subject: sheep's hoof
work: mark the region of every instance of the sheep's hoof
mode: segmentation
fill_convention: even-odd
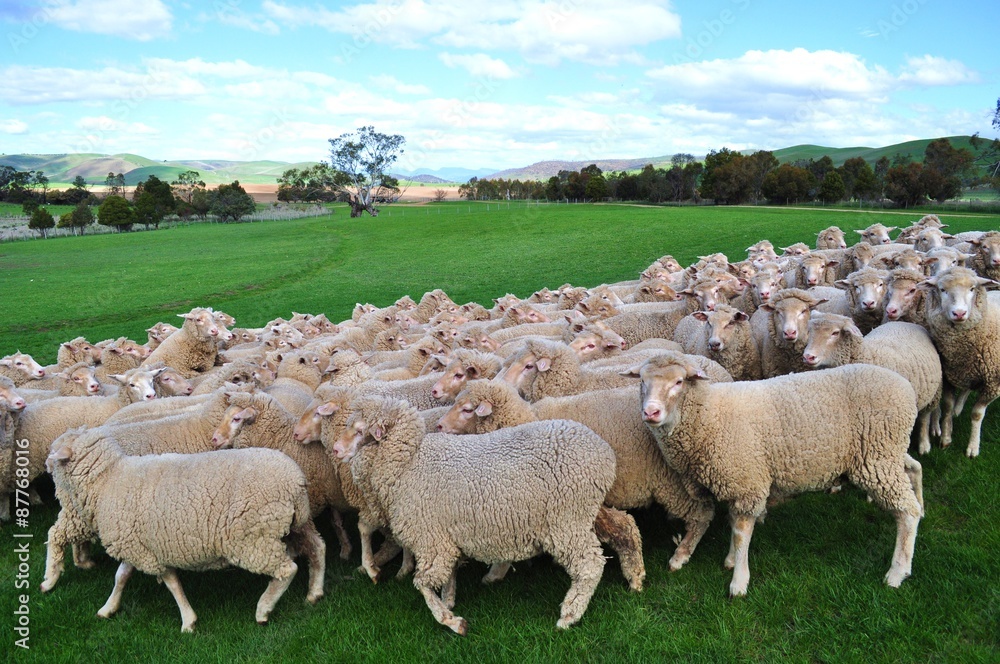
[[[885,582],[889,587],[898,588],[904,580],[910,576],[910,573],[904,570],[898,570],[893,568],[889,570],[885,577]]]
[[[75,566],[79,569],[84,570],[90,570],[96,568],[96,564],[92,559],[87,558],[75,562]]]
[[[103,607],[96,614],[99,618],[106,619],[110,619],[114,613],[110,610]]]
[[[919,455],[925,455],[929,453],[931,449],[930,443],[920,443],[918,450]]]
[[[557,621],[556,626],[559,629],[567,629],[577,622],[580,619],[572,614],[565,614]]]
[[[351,544],[347,544],[341,548],[339,556],[343,560],[349,560],[352,550]]]
[[[746,596],[747,592],[747,583],[745,582],[742,583],[732,582],[729,589],[729,594],[730,598],[741,597]]]
[[[974,448],[970,447],[966,449],[966,455],[970,458],[974,458],[979,455],[979,451],[978,447]]]
[[[690,553],[686,552],[676,551],[669,561],[669,571],[673,572],[681,569],[690,559]]]
[[[189,624],[184,624],[181,629],[182,633],[193,633],[195,630],[195,623],[193,622]]]
[[[466,636],[468,632],[468,623],[465,619],[458,616],[454,616],[445,623],[452,631],[461,636]]]
[[[47,593],[51,591],[56,583],[55,579],[51,581],[45,579],[40,585],[40,592]]]
[[[325,595],[321,592],[314,594],[310,594],[306,596],[306,602],[311,605],[315,605]]]

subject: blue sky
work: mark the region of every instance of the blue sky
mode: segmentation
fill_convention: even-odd
[[[775,149],[805,142],[836,147],[886,145],[911,139],[974,133],[994,138],[990,122],[1000,91],[996,29],[1000,22],[1000,4],[994,0],[842,0],[828,3],[733,0],[612,2],[593,0],[387,0],[319,3],[308,0],[213,0],[207,3],[164,0],[0,0],[0,153],[133,152],[155,159],[318,160],[328,156],[327,140],[366,124],[408,139],[401,168],[516,167],[547,159],[577,160],[705,153],[712,149]]]

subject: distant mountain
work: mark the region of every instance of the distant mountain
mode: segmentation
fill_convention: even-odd
[[[408,179],[416,181],[415,176],[426,175],[439,178],[440,182],[457,183],[465,183],[473,177],[481,178],[492,175],[497,169],[489,168],[470,169],[455,167],[446,167],[438,169],[419,169],[412,171],[400,170],[398,173]]]
[[[407,180],[413,182],[431,184],[454,184],[454,182],[431,175],[426,174],[412,175],[397,174],[392,174],[392,176],[400,180]]]
[[[914,161],[922,162],[927,145],[935,139],[921,139],[878,148],[864,147],[835,148],[812,145],[799,145],[772,151],[781,164],[802,159],[819,159],[824,156],[829,156],[836,166],[841,166],[848,158],[861,157],[871,164],[884,156],[891,159],[897,154],[910,156]],[[975,153],[971,145],[969,136],[952,136],[947,138],[956,149],[966,148]],[[753,151],[743,151],[747,154]]]
[[[604,159],[577,161],[541,161],[526,167],[502,170],[489,175],[489,179],[546,180],[563,170],[578,171],[592,164],[596,164],[603,172],[612,172],[638,170],[651,163],[655,167],[669,166],[671,157],[667,156],[625,159]]]

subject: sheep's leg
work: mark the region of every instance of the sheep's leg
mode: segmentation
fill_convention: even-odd
[[[642,543],[641,536],[632,516],[622,511],[603,506],[599,510],[594,525],[596,534],[600,543],[610,545],[618,555],[623,575],[629,583],[631,589],[637,592],[641,591],[645,576],[645,569],[642,554]]]
[[[941,436],[940,440],[942,448],[950,446],[952,437],[955,401],[954,387],[946,384],[942,395]]]
[[[377,583],[380,570],[375,561],[372,552],[372,545],[371,538],[376,529],[369,524],[363,518],[359,518],[358,526],[361,540],[361,554],[362,562],[361,567],[373,582]]]
[[[56,521],[48,532],[45,575],[40,587],[42,592],[50,592],[62,574],[64,566],[65,547],[69,544],[67,536],[67,525],[68,518],[65,510],[61,510]]]
[[[414,584],[423,596],[428,607],[437,622],[448,627],[458,634],[463,636],[467,634],[468,624],[464,618],[454,615],[452,611],[435,591],[435,588],[442,588],[453,578],[459,554],[456,550],[450,555],[440,554],[428,562],[422,561],[414,576]]]
[[[502,580],[512,567],[512,563],[508,561],[500,563],[496,563],[492,565],[487,573],[482,577],[481,582],[484,584],[491,584]]]
[[[930,422],[932,409],[928,407],[919,413],[917,422],[918,434],[918,450],[919,454],[925,454],[929,453],[931,449],[930,434]]]
[[[966,402],[972,390],[964,389],[957,396],[955,400],[954,413],[954,417],[958,417],[962,414]]]
[[[979,453],[981,430],[983,420],[988,406],[996,397],[983,393],[978,398],[971,411],[971,429],[969,442],[966,451],[966,455],[970,457],[976,457]]]
[[[744,514],[734,515],[732,526],[732,540],[734,572],[730,587],[730,597],[745,596],[750,576],[748,560],[748,553],[749,545],[756,520],[752,515]]]
[[[180,611],[182,619],[182,633],[189,633],[193,632],[197,618],[196,614],[187,599],[175,570],[168,568],[160,577],[174,598]]]
[[[941,425],[942,419],[942,413],[941,398],[939,397],[937,402],[935,403],[930,423],[930,434],[935,437],[941,437],[942,433],[942,429]]]
[[[287,589],[291,583],[297,571],[297,566],[294,562],[290,562],[290,572],[283,576],[274,576],[261,596],[258,602],[256,610],[256,620],[258,624],[266,624],[270,614],[277,602]],[[282,571],[287,571],[286,567],[282,565]]]
[[[403,579],[414,571],[415,565],[414,557],[410,549],[402,548],[403,555],[402,564],[396,575],[396,579]]]
[[[449,610],[452,610],[455,606],[457,590],[457,565],[453,570],[451,576],[446,584],[442,587],[440,595],[442,601]]]
[[[605,562],[600,543],[594,535],[587,531],[585,540],[580,534],[568,541],[575,542],[577,546],[561,551],[553,551],[553,558],[566,569],[571,578],[571,585],[561,605],[560,617],[555,626],[560,629],[565,629],[578,622],[586,610],[603,573]]]
[[[897,538],[891,566],[885,577],[885,582],[891,587],[899,587],[904,579],[911,575],[912,561],[918,524],[920,517],[904,512],[898,511],[894,513],[897,521]]]
[[[91,557],[91,541],[85,541],[83,542],[74,542],[72,545],[72,552],[74,564],[77,568],[88,570],[94,568],[95,564]]]
[[[343,560],[348,560],[352,551],[352,545],[348,534],[343,525],[343,518],[339,511],[331,509],[331,520],[340,548],[340,558]]]
[[[309,565],[308,569],[309,579],[306,601],[310,604],[315,604],[322,598],[324,593],[323,589],[325,569],[326,544],[317,531],[312,521],[309,521],[296,533],[301,540],[301,551],[306,555]]]
[[[43,501],[33,486],[30,486],[28,490],[28,497],[30,505],[41,505]]]
[[[119,610],[124,587],[133,573],[135,569],[132,565],[126,562],[122,562],[115,574],[115,582],[112,593],[102,608],[97,613],[98,617],[105,618],[109,618]]]
[[[921,510],[921,515],[923,515],[924,503],[922,489],[922,467],[920,463],[908,455],[904,455],[904,470],[909,480]]]
[[[676,549],[669,562],[669,571],[676,571],[680,569],[689,561],[699,542],[707,531],[711,521],[711,514],[708,520],[700,519],[685,519],[685,533],[683,537],[675,536],[674,541],[676,545]]]

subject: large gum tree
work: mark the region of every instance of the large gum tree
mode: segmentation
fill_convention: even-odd
[[[404,136],[378,133],[373,126],[364,126],[329,141],[331,147],[330,165],[333,172],[331,187],[350,204],[351,217],[359,217],[366,211],[373,217],[378,215],[377,203],[392,200],[399,192],[398,181],[387,172],[403,152]]]

